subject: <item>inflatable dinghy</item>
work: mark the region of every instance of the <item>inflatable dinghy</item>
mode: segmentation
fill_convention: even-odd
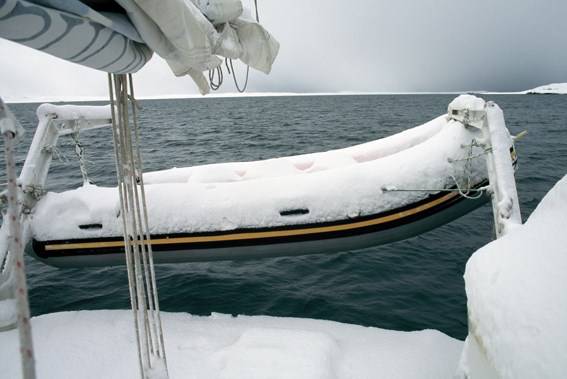
[[[483,192],[488,182],[484,149],[477,143],[482,137],[482,130],[445,115],[422,125],[395,135],[367,143],[338,150],[250,162],[234,162],[164,170],[144,174],[152,246],[156,263],[165,263],[256,258],[334,252],[358,249],[405,239],[443,225],[477,208],[489,198]],[[119,198],[116,189],[86,185],[80,188],[60,193],[47,193],[35,207],[31,225],[33,253],[47,263],[59,266],[110,265],[125,263]]]

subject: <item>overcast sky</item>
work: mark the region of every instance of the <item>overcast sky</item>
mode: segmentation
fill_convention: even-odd
[[[259,0],[261,22],[281,43],[280,53],[269,76],[251,71],[249,92],[348,92],[460,91],[473,90],[516,91],[554,82],[567,82],[567,0],[277,0]],[[16,44],[0,39],[0,95],[9,98],[56,96],[105,96],[107,91],[105,74],[67,62]],[[161,59],[155,56],[135,77],[137,95],[142,96],[197,93],[196,88],[188,77],[175,78]],[[221,92],[234,92],[233,84],[227,80]]]

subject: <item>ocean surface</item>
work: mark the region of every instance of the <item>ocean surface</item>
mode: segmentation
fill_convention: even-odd
[[[460,340],[466,336],[466,297],[462,278],[468,257],[493,238],[491,210],[489,204],[450,224],[414,238],[384,246],[333,254],[247,261],[160,265],[156,269],[162,310],[207,315],[212,313],[283,316],[324,319],[397,330],[437,329]],[[445,112],[454,95],[361,95],[355,96],[265,97],[158,100],[141,101],[140,120],[142,135],[145,171],[226,161],[253,160],[340,148],[384,137],[425,122]],[[528,135],[516,144],[520,161],[517,173],[518,188],[524,219],[528,216],[548,190],[567,172],[567,96],[485,95],[503,108],[508,126],[513,134],[527,129]],[[130,306],[125,267],[70,269],[52,268],[30,258],[27,261],[31,308],[34,315],[67,310],[126,308]],[[110,128],[81,134],[88,163],[89,175],[97,185],[114,185],[115,177]],[[60,191],[80,186],[81,178],[71,138],[65,137],[60,140],[60,159],[54,160],[48,181],[49,190]],[[20,166],[23,161],[37,122],[35,114],[36,104],[13,104],[11,108],[27,131],[18,151]],[[5,182],[4,161],[1,157],[0,183]]]

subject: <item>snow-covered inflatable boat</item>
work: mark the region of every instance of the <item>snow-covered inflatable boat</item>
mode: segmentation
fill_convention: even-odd
[[[144,175],[152,247],[156,263],[219,260],[337,252],[383,244],[412,237],[458,218],[483,204],[488,198],[483,191],[488,182],[481,128],[469,124],[458,117],[461,108],[467,108],[467,117],[472,106],[485,107],[484,100],[463,95],[450,104],[449,113],[424,124],[392,136],[367,143],[338,150],[250,162],[224,163],[151,172]],[[60,266],[120,264],[124,262],[122,227],[117,189],[86,185],[80,188],[60,193],[47,193],[38,203],[33,212],[31,226],[33,253],[47,263]],[[511,138],[509,149],[514,152]]]

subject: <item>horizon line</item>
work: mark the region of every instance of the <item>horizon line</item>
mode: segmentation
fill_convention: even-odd
[[[352,91],[330,92],[253,92],[237,93],[233,92],[225,93],[210,93],[206,95],[196,94],[171,94],[142,96],[135,98],[138,100],[156,100],[179,99],[193,99],[236,98],[259,97],[274,97],[329,96],[369,96],[392,95],[450,95],[469,94],[492,95],[518,95],[525,94],[529,91],[477,91],[470,90],[466,91],[401,91],[397,92],[391,91],[361,92]],[[43,102],[62,102],[109,101],[108,97],[102,96],[42,96],[27,98],[18,98],[10,99],[10,97],[4,98],[4,101],[9,104],[42,103]]]

